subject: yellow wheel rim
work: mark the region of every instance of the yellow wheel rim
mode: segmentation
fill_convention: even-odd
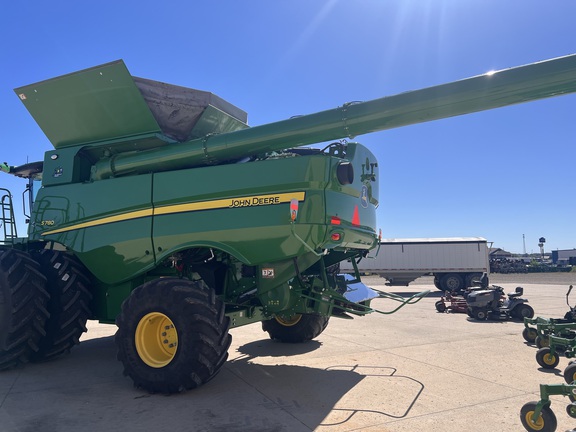
[[[544,428],[544,421],[542,415],[539,416],[535,422],[531,421],[534,414],[534,411],[530,411],[526,413],[525,419],[527,424],[530,425],[531,429],[536,431],[541,430]]]
[[[295,325],[301,320],[302,316],[300,313],[289,318],[278,317],[280,316],[275,317],[276,321],[280,324],[287,327],[293,326]]]
[[[543,360],[545,364],[549,365],[553,365],[555,363],[556,359],[557,358],[553,355],[551,354],[547,354],[543,356]]]
[[[169,364],[173,359],[177,351],[178,335],[175,327],[172,321],[164,314],[157,312],[153,312],[144,316],[139,322],[135,332],[135,341],[136,349],[142,361],[152,368],[161,368]]]

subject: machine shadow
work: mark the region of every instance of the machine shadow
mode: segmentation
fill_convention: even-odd
[[[231,357],[216,377],[198,389],[172,395],[152,394],[134,387],[130,379],[124,376],[121,363],[117,361],[114,335],[82,341],[71,353],[47,362],[27,365],[23,368],[8,372],[4,379],[15,383],[5,398],[3,408],[12,413],[10,419],[16,430],[37,430],[42,422],[50,421],[59,432],[76,432],[78,424],[82,424],[84,432],[101,431],[113,423],[117,430],[140,427],[144,430],[184,430],[207,431],[253,430],[262,431],[310,430],[337,425],[347,427],[368,427],[407,416],[425,387],[413,378],[398,375],[396,369],[387,365],[338,364],[327,366],[325,360],[314,356],[314,351],[323,345],[317,341],[300,344],[285,344],[267,340],[252,341],[230,352]],[[299,356],[309,365],[290,365],[290,358]],[[227,407],[226,415],[222,415],[216,407]],[[366,399],[366,393],[374,396]]]
[[[295,356],[310,353],[321,347],[321,343],[315,340],[300,344],[289,344],[268,340],[257,340],[238,347],[238,352],[243,355],[227,363],[227,368],[241,379],[246,380],[280,408],[299,418],[311,429],[345,424],[354,418],[354,424],[368,425],[378,417],[377,423],[386,421],[386,418],[402,418],[408,415],[424,388],[422,383],[410,377],[398,375],[394,367],[355,364],[349,365],[334,365],[323,368],[308,367],[299,365],[277,364],[276,360],[282,357]],[[261,364],[254,360],[259,357],[273,357],[275,364]],[[374,398],[357,397],[361,394],[373,394]],[[372,419],[367,423],[363,423],[362,414]]]

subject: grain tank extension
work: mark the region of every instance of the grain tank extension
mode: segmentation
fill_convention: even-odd
[[[17,166],[0,165],[1,170],[29,180],[26,189],[31,209],[27,237],[17,236],[9,191],[2,190],[4,240],[0,250],[0,369],[59,356],[77,343],[88,318],[119,325],[115,340],[126,373],[138,387],[167,394],[197,387],[214,377],[225,363],[231,339],[229,328],[259,322],[270,337],[285,342],[304,342],[319,336],[331,318],[349,319],[374,312],[390,313],[421,299],[427,292],[406,299],[364,286],[355,263],[377,246],[376,208],[379,204],[379,163],[369,149],[350,139],[363,134],[576,91],[576,56],[569,56],[362,103],[349,103],[335,109],[250,128],[245,112],[213,94],[131,76],[122,60],[15,89],[17,95],[54,146],[40,162]],[[353,263],[352,275],[338,275],[339,263],[349,260]],[[372,308],[371,302],[383,298],[384,312]],[[303,147],[330,142],[317,148]]]

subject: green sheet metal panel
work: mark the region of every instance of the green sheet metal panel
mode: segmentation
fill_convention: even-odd
[[[254,265],[286,259],[306,252],[305,246],[291,233],[290,216],[290,199],[299,199],[300,216],[295,229],[314,249],[324,241],[326,233],[325,221],[324,190],[327,180],[330,158],[324,155],[298,157],[174,171],[154,174],[153,199],[155,213],[153,232],[155,249],[162,248],[162,253],[156,255],[159,259],[185,247],[208,246],[224,250],[249,265]]]
[[[106,284],[113,284],[130,279],[154,266],[154,250],[152,240],[152,174],[105,181],[68,184],[41,188],[38,192],[33,211],[33,217],[29,226],[29,239],[36,241],[53,241],[62,245],[77,255],[95,277]]]
[[[119,60],[99,66],[15,89],[16,93],[55,148],[59,148],[129,136],[161,132],[160,128],[139,90],[136,86],[123,61]]]

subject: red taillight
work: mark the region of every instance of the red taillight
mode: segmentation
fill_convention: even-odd
[[[356,226],[360,226],[360,220],[358,206],[355,206],[352,219],[352,225]]]
[[[336,216],[332,216],[331,219],[331,224],[334,225],[340,225],[341,223],[341,222],[340,218]]]
[[[341,234],[339,233],[332,233],[331,237],[332,241],[340,241],[341,237]]]

